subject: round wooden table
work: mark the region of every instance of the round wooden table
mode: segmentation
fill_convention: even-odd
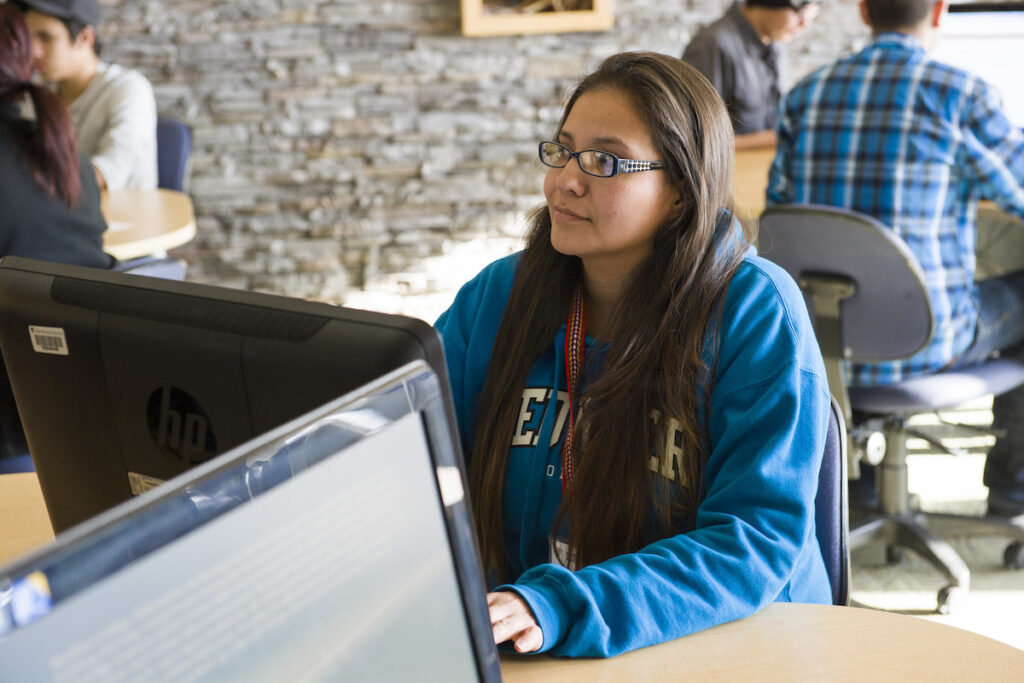
[[[584,682],[588,683],[634,681],[651,683],[675,681],[780,682],[805,681],[895,682],[918,681],[1024,681],[1024,651],[971,632],[909,616],[853,607],[776,603],[750,617],[699,632],[677,640],[607,659],[568,660],[542,656],[502,655],[501,667],[504,683]]]
[[[101,211],[108,224],[108,229],[104,234],[104,250],[121,261],[161,252],[186,243],[196,235],[196,225],[192,202],[187,194],[167,189],[142,190],[131,189],[105,191],[101,195]]]
[[[774,147],[736,151],[733,190],[737,216],[743,221],[756,221],[764,211],[766,203],[766,191],[768,183],[768,173],[776,152]]]
[[[35,548],[53,539],[54,533],[46,510],[36,472],[24,472],[26,473],[0,474],[0,565],[25,552]]]

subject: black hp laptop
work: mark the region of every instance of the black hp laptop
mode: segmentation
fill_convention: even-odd
[[[0,263],[0,346],[53,528],[59,532],[373,380],[407,362],[422,358],[437,372],[444,394],[449,390],[440,338],[429,324],[413,318],[344,308],[297,299],[5,256]]]

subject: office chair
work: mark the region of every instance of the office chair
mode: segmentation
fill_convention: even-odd
[[[0,458],[0,475],[29,472],[35,472],[34,463],[29,453]]]
[[[938,612],[949,613],[969,588],[970,574],[967,566],[951,546],[928,530],[928,520],[936,520],[954,532],[1004,535],[1014,539],[1004,552],[1004,564],[1011,568],[1024,568],[1024,524],[1003,518],[932,513],[912,509],[908,485],[906,456],[907,420],[915,414],[933,412],[988,395],[1003,393],[1024,383],[1024,363],[1008,358],[992,359],[978,365],[917,377],[882,387],[847,387],[842,372],[842,361],[874,362],[907,358],[929,343],[933,330],[933,315],[922,271],[906,244],[876,219],[834,207],[811,205],[781,205],[767,209],[760,220],[760,247],[763,255],[786,269],[803,289],[825,361],[829,384],[847,424],[849,471],[859,475],[859,460],[875,451],[882,456],[875,475],[880,505],[867,518],[851,524],[850,545],[855,548],[877,537],[885,541],[887,561],[899,562],[903,547],[912,549],[941,571],[950,582],[937,593]]]
[[[179,191],[184,191],[191,152],[192,138],[191,128],[186,123],[164,118],[157,118],[157,145],[158,187]]]
[[[846,430],[840,406],[836,400],[831,399],[830,420],[819,476],[819,485],[815,500],[816,533],[830,581],[834,605],[848,605],[850,600],[849,571],[849,529],[847,487],[846,446]]]

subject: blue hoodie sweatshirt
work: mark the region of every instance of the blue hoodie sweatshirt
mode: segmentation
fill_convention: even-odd
[[[722,311],[719,359],[705,359],[714,372],[708,425],[710,444],[705,473],[704,494],[693,526],[636,551],[573,571],[550,560],[550,538],[555,514],[561,502],[561,442],[568,421],[563,363],[564,325],[530,371],[510,449],[503,506],[504,536],[516,583],[498,588],[516,591],[529,605],[543,633],[542,651],[563,656],[609,656],[675,638],[751,614],[774,601],[831,603],[829,582],[815,534],[814,501],[828,420],[829,394],[821,356],[800,292],[788,274],[749,250],[730,283]],[[519,260],[518,254],[493,262],[460,290],[453,304],[435,323],[443,338],[461,436],[470,464],[478,416],[478,401]],[[652,478],[673,467],[673,439],[665,454],[651,462]],[[596,343],[586,338],[588,354]]]

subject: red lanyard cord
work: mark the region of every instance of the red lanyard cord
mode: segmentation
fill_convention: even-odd
[[[564,347],[566,380],[569,404],[569,423],[566,435],[563,441],[562,458],[562,485],[563,495],[572,482],[574,471],[575,419],[577,396],[584,359],[585,315],[581,283],[577,283],[571,299],[567,321]]]

